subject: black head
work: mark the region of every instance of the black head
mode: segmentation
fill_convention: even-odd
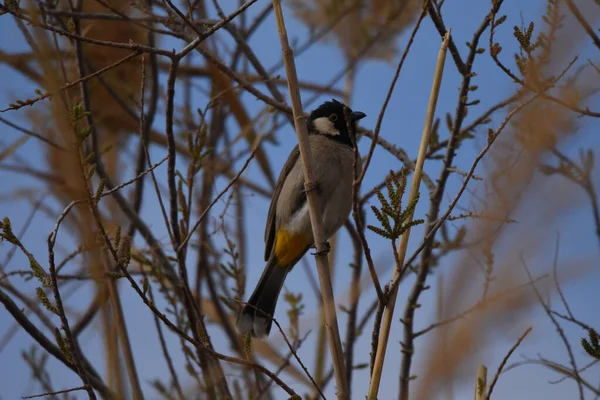
[[[310,132],[314,134],[321,134],[347,145],[353,147],[357,121],[365,117],[367,115],[359,111],[354,112],[342,103],[334,99],[331,101],[325,102],[312,112],[308,119],[308,127]],[[346,108],[350,121],[346,122],[344,109]],[[349,126],[352,132],[347,131]]]

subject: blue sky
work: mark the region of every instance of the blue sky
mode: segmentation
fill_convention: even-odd
[[[598,300],[597,287],[599,272],[593,261],[597,257],[598,245],[588,204],[580,188],[555,178],[519,212],[520,223],[505,235],[537,235],[541,245],[533,254],[523,254],[537,272],[545,272],[552,263],[556,231],[561,231],[560,258],[561,276],[569,277],[568,267],[573,264],[587,265],[591,273],[570,278],[564,289],[572,307],[580,318],[594,324],[594,310],[589,306]],[[382,126],[381,137],[402,147],[411,155],[416,155],[441,37],[427,18],[423,24],[401,74]],[[566,353],[547,318],[537,306],[495,326],[494,331],[484,330],[487,344],[469,364],[457,370],[453,387],[456,400],[471,397],[477,363],[486,364],[492,374],[509,347],[527,326],[533,326],[533,331],[513,356],[515,362],[523,355],[535,358],[537,354],[566,363]],[[122,293],[139,373],[148,399],[158,398],[148,384],[151,379],[168,375],[154,332],[146,325],[152,322],[150,313],[124,283]],[[503,375],[495,391],[497,399],[571,399],[576,388],[572,382],[549,384],[557,375],[539,366],[524,366]],[[389,62],[370,62],[362,64],[358,70],[351,107],[368,114],[361,124],[373,129],[399,56]],[[0,400],[9,400],[40,392],[39,387],[29,386],[30,372],[19,353],[32,344],[31,338],[20,331],[0,353]],[[478,0],[448,0],[443,15],[462,54],[468,52],[465,45],[489,10],[489,2]],[[478,115],[494,103],[512,94],[516,87],[498,70],[487,53],[476,59],[479,106],[471,107],[469,117]],[[263,230],[268,202],[260,197],[247,195],[248,293],[262,272]],[[332,44],[319,44],[296,59],[300,80],[325,83],[345,66],[341,53]],[[5,198],[16,190],[34,188],[44,195],[44,187],[32,177],[0,170],[0,216],[10,216],[16,231],[24,225],[32,206],[21,199]],[[532,20],[538,22],[545,5],[541,0],[507,1],[502,10],[509,18],[496,37],[503,45],[502,59],[509,64],[516,47],[511,26]],[[401,328],[398,322],[411,281],[400,287],[396,316],[390,339],[380,394],[382,400],[395,399],[398,386]],[[296,268],[285,283],[288,290],[305,293],[306,310],[302,326],[313,331],[299,353],[308,366],[313,366],[316,300],[302,268]],[[41,262],[47,259],[45,240],[54,225],[54,219],[65,205],[48,198],[48,205],[56,215],[51,219],[39,212],[22,241]],[[281,56],[274,20],[271,16],[249,42],[262,63],[268,67],[278,62]],[[534,229],[544,214],[544,195],[553,196],[558,190],[569,195],[579,207],[568,209],[555,226],[543,232]],[[0,103],[7,104],[32,92],[37,87],[1,64]],[[449,56],[438,104],[438,116],[454,112],[461,78]],[[288,124],[278,134],[279,147],[265,145],[274,171],[279,171],[297,138]],[[392,168],[398,168],[400,162],[378,148],[362,189],[370,189]],[[347,265],[352,258],[346,233],[341,235],[335,287],[338,298],[345,292],[350,275]],[[7,53],[27,51],[27,46],[10,17],[2,16],[0,37],[13,37],[1,43],[0,48]],[[388,242],[369,234],[371,248],[380,269],[380,281],[387,282],[391,276],[391,259]],[[599,149],[593,121],[581,121],[583,131],[576,141],[567,142],[566,152],[573,155],[582,146]],[[81,345],[91,359],[102,360],[102,339],[96,331],[100,323],[95,323],[81,336]],[[77,376],[53,360],[48,360],[55,387],[60,389],[80,385]],[[467,170],[485,139],[486,129],[479,129],[480,138],[461,147],[456,165],[460,170]],[[144,204],[143,217],[158,238],[168,237],[154,199]],[[45,169],[44,149],[35,140],[30,140],[17,154],[39,169]],[[434,289],[422,297],[422,308],[415,325],[422,328],[435,320],[435,295]],[[356,347],[356,364],[368,362],[371,321]],[[355,372],[352,384],[355,398],[364,398],[368,384],[368,370]],[[290,38],[304,39],[308,31],[286,11]],[[417,375],[427,353],[429,338],[418,339],[414,370]],[[460,303],[480,292],[483,276],[473,272],[471,289],[455,302]],[[85,309],[90,293],[86,288],[74,292],[71,302],[76,309]],[[579,360],[586,360],[578,346],[582,331],[565,325]],[[0,144],[5,146],[20,137],[19,133],[1,124]],[[459,257],[443,259],[439,271],[446,278],[451,277]],[[13,324],[11,317],[0,307],[0,338]],[[449,181],[445,206],[458,189],[462,180],[455,176]],[[63,230],[57,240],[67,248],[73,248],[76,239]],[[574,47],[582,60],[597,54],[592,46]],[[24,258],[18,253],[7,267],[8,271],[25,268]],[[419,244],[423,229],[416,227],[409,245],[409,255]],[[252,163],[245,175],[266,184],[256,164]],[[212,335],[216,348],[228,354],[228,346],[213,328]],[[360,315],[375,296],[372,289],[361,295]],[[23,110],[2,115],[12,121],[26,123]],[[259,112],[263,105],[245,93],[250,112]],[[429,163],[425,169],[434,179],[438,174],[440,163]],[[14,284],[32,294],[35,285],[13,279]],[[204,108],[206,99],[200,94],[194,94],[195,107]],[[424,218],[428,202],[422,201],[417,209],[417,217]],[[181,42],[162,41],[162,48],[182,48]],[[182,360],[179,355],[175,360],[177,370],[187,378]],[[285,307],[280,302],[276,317],[286,322]],[[410,29],[397,40],[399,49],[404,49]],[[0,260],[4,259],[10,247],[4,242],[0,246]],[[286,351],[280,338],[272,334],[271,342],[279,345],[282,353]],[[519,253],[522,249],[503,246],[498,251]],[[154,124],[158,130],[164,129],[164,119],[161,115]],[[153,159],[163,158],[164,150],[154,148]],[[253,16],[266,1],[260,1],[248,13]],[[166,179],[166,167],[157,169],[159,179]],[[518,267],[516,283],[527,279]],[[132,177],[131,167],[122,174],[123,181]],[[329,385],[325,395],[333,397],[335,386]],[[590,22],[597,21],[599,14],[587,13]],[[360,143],[363,154],[370,143],[365,139]],[[216,186],[217,192],[228,183],[220,179]],[[222,2],[226,13],[233,10],[233,5]],[[172,349],[179,349],[172,336],[168,342]],[[485,168],[480,168],[477,175],[485,177]],[[215,209],[215,216],[223,206],[222,200]],[[447,394],[438,393],[436,398],[447,398]],[[222,236],[217,236],[216,243],[223,243]],[[238,127],[232,124],[228,128],[235,132]],[[597,100],[590,108],[599,109]],[[218,36],[228,40],[225,31]],[[298,383],[294,388],[305,392]],[[315,261],[307,257],[310,267]],[[483,42],[487,48],[487,33]],[[100,360],[97,370],[103,370]],[[85,398],[82,392],[76,398]]]

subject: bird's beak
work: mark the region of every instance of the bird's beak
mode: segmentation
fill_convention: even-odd
[[[350,113],[350,120],[355,121],[357,121],[367,116],[366,115],[364,112],[357,111]]]

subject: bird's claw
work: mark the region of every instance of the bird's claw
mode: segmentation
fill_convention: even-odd
[[[317,193],[321,193],[321,183],[317,181],[311,184],[305,184],[304,190],[303,190],[305,194],[314,190],[318,191],[317,192]]]
[[[331,247],[328,241],[326,241],[322,243],[323,249],[319,251],[312,253],[312,255],[325,255],[329,253],[331,248]],[[311,247],[316,248],[314,245]]]

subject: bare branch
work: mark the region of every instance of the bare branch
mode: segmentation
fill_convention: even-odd
[[[532,327],[528,327],[525,331],[518,339],[517,341],[509,350],[498,367],[498,368],[494,376],[488,389],[486,399],[490,400],[491,395],[501,373],[508,360],[512,354],[517,348],[525,338],[532,330]]]

